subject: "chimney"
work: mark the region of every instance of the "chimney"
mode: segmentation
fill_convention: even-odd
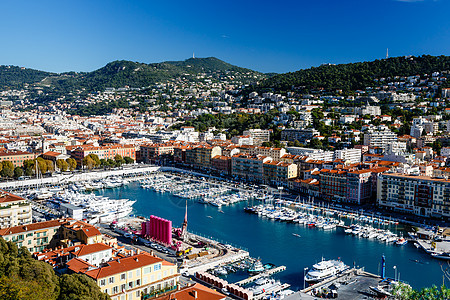
[[[194,299],[197,299],[197,292],[195,289],[193,292]]]

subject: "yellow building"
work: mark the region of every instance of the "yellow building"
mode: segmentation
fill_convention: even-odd
[[[283,186],[288,187],[289,183],[289,179],[296,178],[298,173],[297,172],[297,165],[281,161],[268,161],[263,163],[264,181],[267,184],[274,184],[278,186]]]
[[[80,221],[72,219],[64,223],[61,228],[61,240],[79,241],[84,244],[93,244],[102,242],[102,235],[98,229],[92,225],[85,222]]]
[[[7,241],[12,241],[19,247],[26,246],[31,253],[41,251],[49,246],[53,247],[57,245],[59,241],[59,229],[64,222],[63,218],[58,220],[53,220],[25,225],[11,227],[5,228],[0,230],[0,235]]]
[[[18,247],[26,246],[30,252],[39,252],[49,247],[54,247],[60,244],[69,244],[73,242],[79,242],[85,244],[92,244],[102,242],[102,236],[98,229],[87,223],[79,221],[69,218],[65,218],[17,226],[0,229],[0,235],[7,241],[11,241],[17,244]]]
[[[85,274],[95,280],[102,291],[110,295],[112,300],[126,300],[141,299],[142,295],[151,294],[160,291],[173,289],[177,286],[179,279],[179,275],[177,272],[177,266],[155,256],[144,252],[133,256],[119,258],[108,262],[106,266],[100,267],[96,267],[78,258],[74,258],[67,263],[68,268],[73,272]]]

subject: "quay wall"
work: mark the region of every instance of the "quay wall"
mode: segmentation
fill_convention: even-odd
[[[30,188],[46,185],[50,186],[90,180],[97,180],[106,178],[110,176],[135,176],[153,172],[160,170],[160,167],[156,166],[142,166],[144,167],[126,168],[117,170],[97,171],[82,173],[70,174],[66,175],[62,174],[55,176],[38,179],[21,180],[2,182],[0,182],[0,189],[9,190],[21,189]]]

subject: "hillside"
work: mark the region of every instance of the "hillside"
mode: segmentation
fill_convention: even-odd
[[[31,84],[39,82],[48,76],[52,75],[52,73],[31,69],[15,66],[8,66],[2,65],[0,68],[0,88],[18,89],[22,88],[26,84]]]
[[[276,91],[287,91],[292,89],[293,87],[303,92],[309,92],[316,89],[335,90],[339,89],[345,92],[353,91],[359,89],[363,89],[368,86],[373,86],[376,78],[399,76],[408,76],[422,74],[429,74],[435,71],[439,71],[450,70],[450,56],[433,56],[425,55],[418,57],[397,57],[369,62],[364,62],[334,65],[326,65],[273,76],[264,81],[258,88],[259,90],[272,89]]]
[[[114,61],[99,69],[91,72],[77,73],[73,72],[58,74],[17,67],[0,66],[0,88],[22,87],[24,83],[33,84],[43,87],[47,87],[62,92],[70,92],[79,89],[85,89],[88,91],[94,91],[103,90],[108,87],[118,88],[127,86],[136,88],[148,86],[163,81],[169,80],[187,74],[195,75],[199,73],[212,73],[218,76],[223,75],[229,71],[242,74],[252,73],[263,75],[248,69],[237,67],[210,56],[209,58],[191,58],[184,61],[172,61],[148,64],[123,60],[121,61]]]

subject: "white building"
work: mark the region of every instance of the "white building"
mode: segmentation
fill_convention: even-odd
[[[23,198],[13,194],[0,190],[0,228],[5,228],[28,224],[32,222],[32,212],[31,205],[28,201]]]
[[[397,141],[397,135],[391,131],[389,130],[385,130],[381,131],[374,131],[366,132],[364,135],[364,145],[366,145],[372,147],[379,147],[383,148],[388,144]]]
[[[406,142],[391,142],[393,143],[386,144],[384,148],[385,150],[385,154],[389,155],[392,154],[398,155],[406,153]]]
[[[366,107],[356,108],[355,111],[356,113],[362,116],[364,115],[368,115],[377,116],[381,115],[381,110],[379,106],[364,106]]]
[[[253,144],[259,146],[264,142],[268,142],[270,139],[270,132],[272,132],[268,130],[256,129],[250,129],[243,132],[244,137],[245,136],[250,136],[253,140]]]
[[[334,153],[334,159],[341,159],[346,161],[350,163],[357,163],[361,162],[361,156],[362,154],[361,149],[345,149],[341,150],[336,150]]]

